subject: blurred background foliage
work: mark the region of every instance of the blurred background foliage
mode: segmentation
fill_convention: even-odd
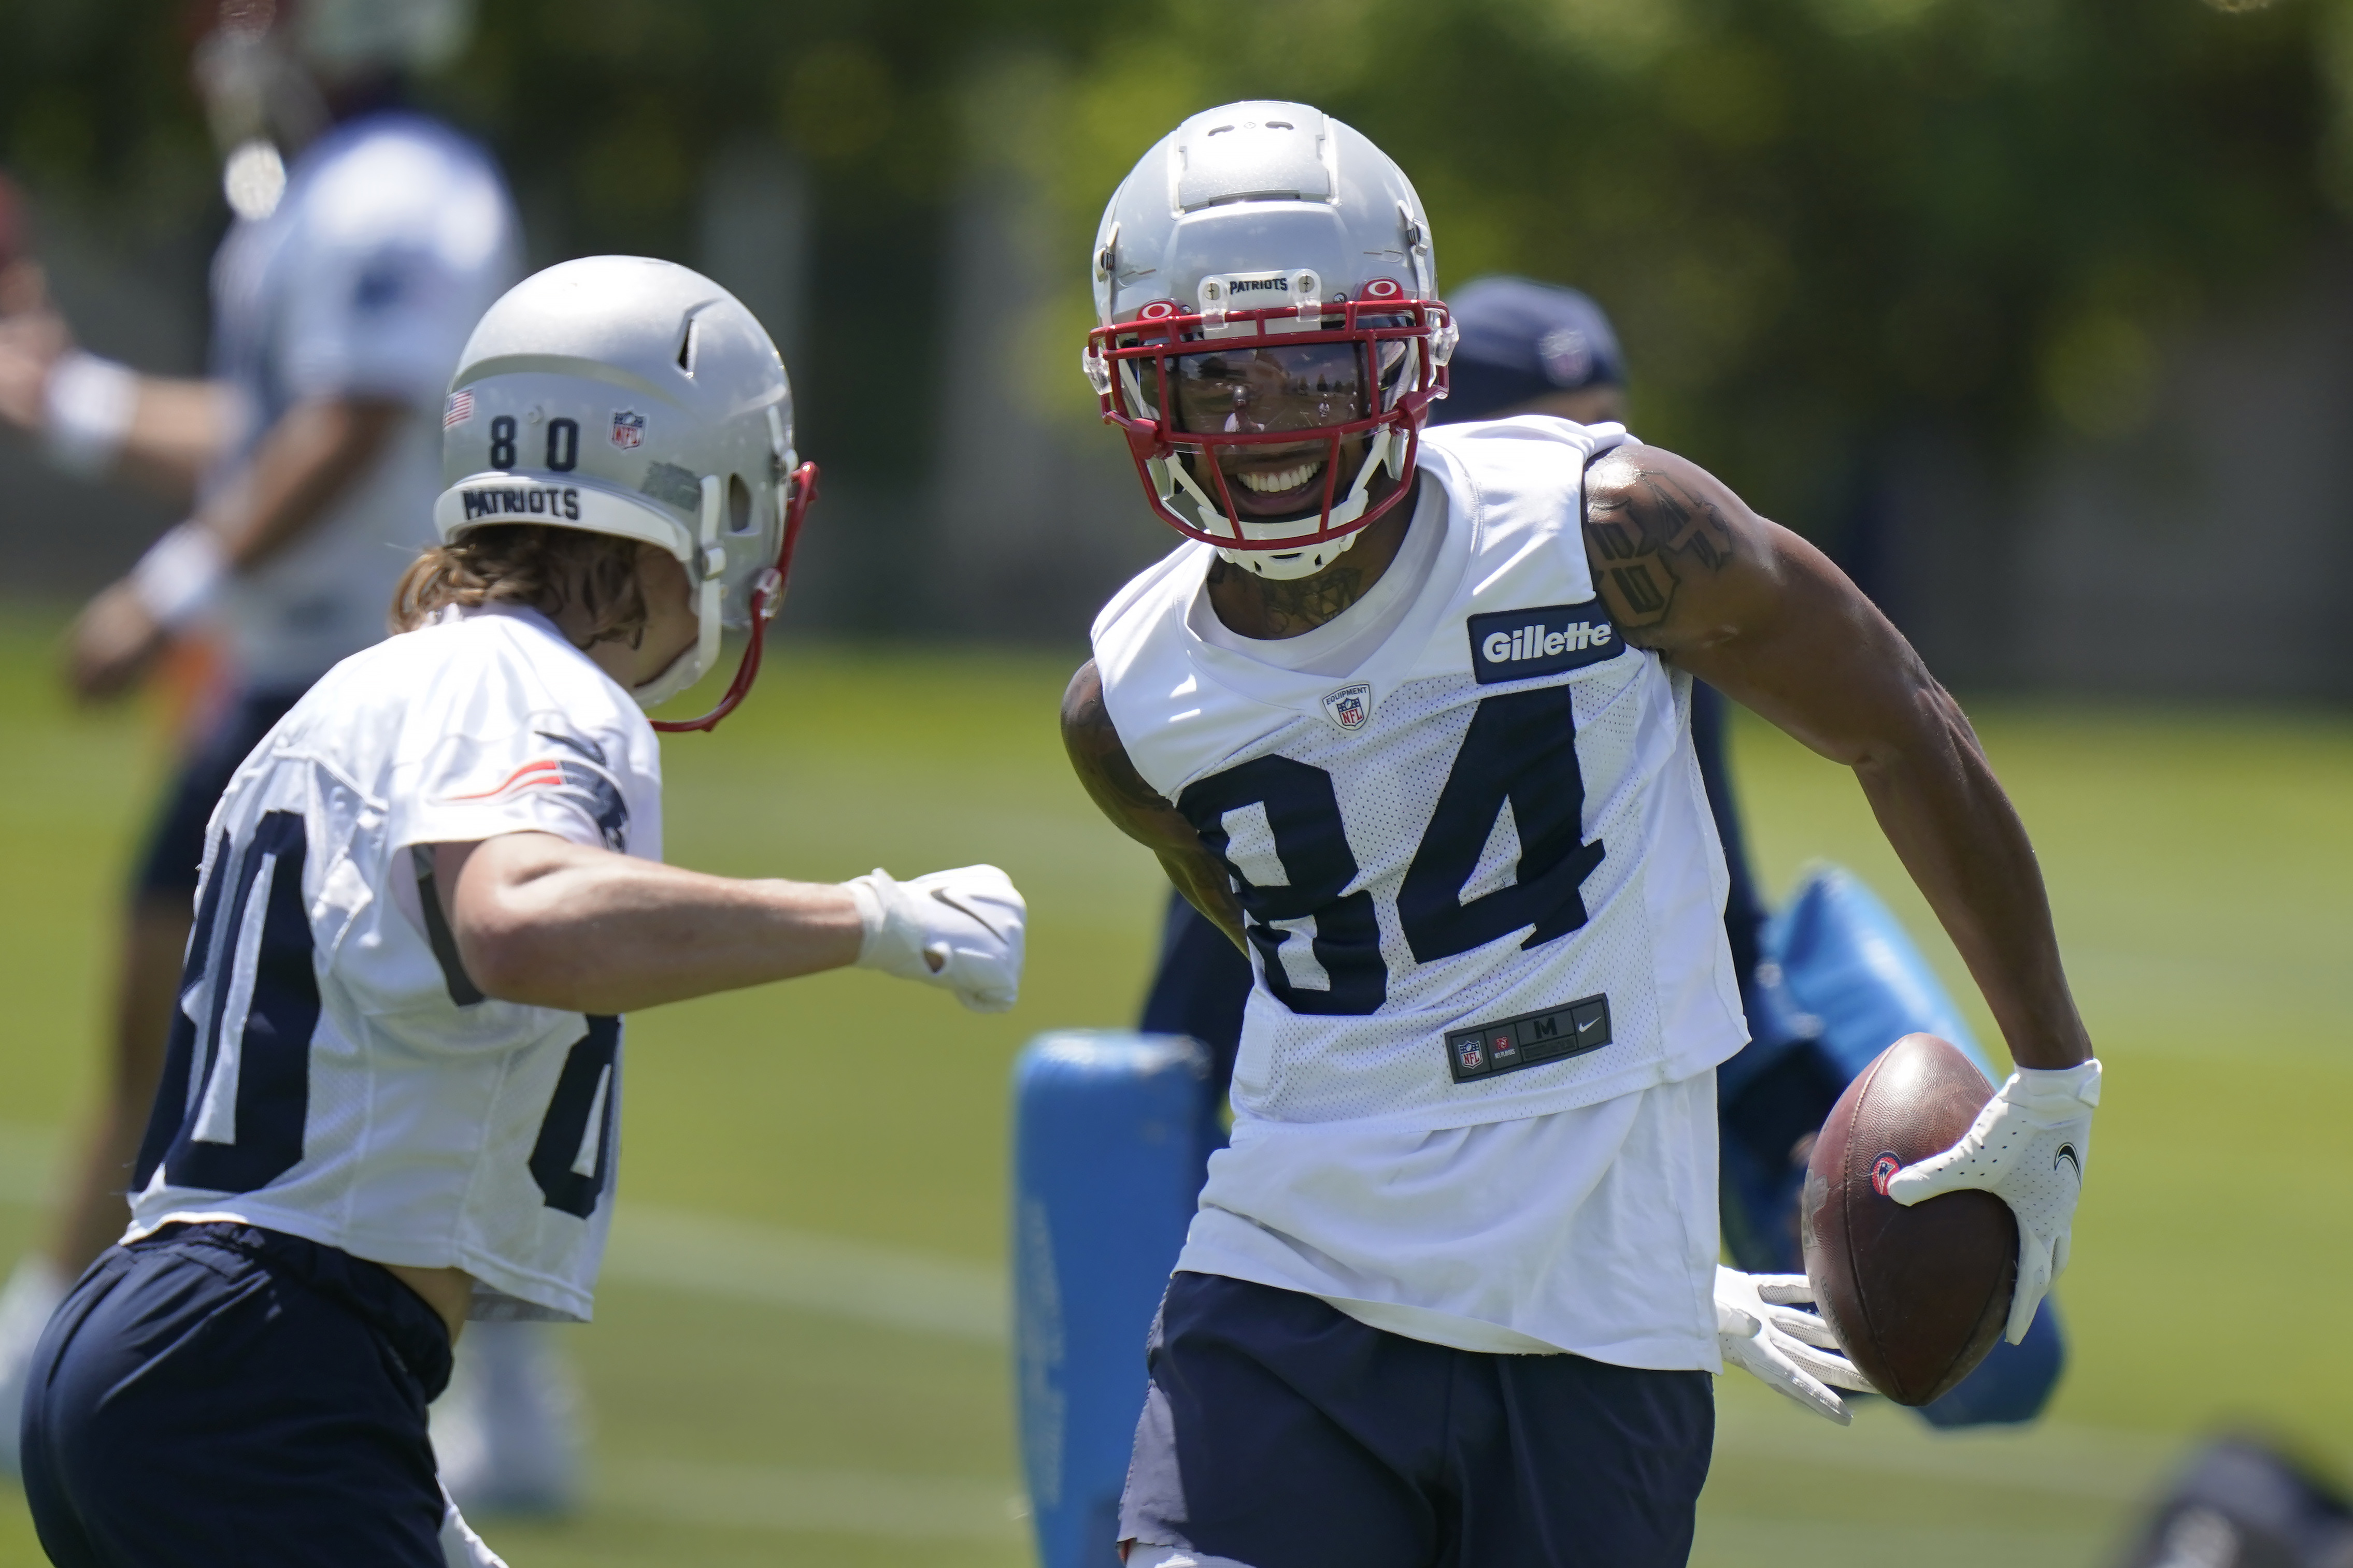
[[[2353,4],[2331,0],[1261,0],[1247,5],[1082,5],[1071,0],[872,0],[807,7],[747,0],[486,0],[475,45],[432,96],[492,142],[516,179],[538,259],[608,249],[691,257],[702,172],[730,146],[788,149],[806,174],[816,225],[799,379],[814,387],[807,447],[869,462],[907,461],[909,388],[938,385],[947,218],[957,193],[993,165],[1029,181],[1025,244],[1056,285],[1026,385],[1082,418],[1089,405],[1071,366],[1085,310],[1081,258],[1103,200],[1135,156],[1187,110],[1243,95],[1305,98],[1356,123],[1401,158],[1432,208],[1443,279],[1502,268],[1577,281],[1610,306],[1629,343],[1643,432],[1715,465],[1767,507],[1800,521],[1893,429],[1933,420],[1997,456],[2053,426],[2095,437],[2131,429],[2153,396],[2162,335],[2200,311],[2279,288],[2340,232],[2353,193]],[[221,223],[211,156],[184,78],[188,24],[176,0],[0,0],[0,156],[41,195],[96,205],[127,240]]]

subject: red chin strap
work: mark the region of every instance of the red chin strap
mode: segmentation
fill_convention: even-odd
[[[776,565],[764,571],[753,587],[750,639],[734,677],[719,702],[710,711],[692,721],[651,721],[651,728],[659,732],[710,731],[738,706],[752,687],[761,665],[765,625],[776,616],[784,600],[793,560],[806,514],[818,496],[818,467],[812,461],[802,463],[789,478],[782,545]]]

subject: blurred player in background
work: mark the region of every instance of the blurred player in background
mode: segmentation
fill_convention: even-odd
[[[1725,873],[1687,731],[1690,681],[1701,675],[1856,771],[1889,837],[1969,963],[2021,1065],[1961,1144],[1892,1178],[1899,1203],[1968,1185],[1996,1192],[2020,1218],[2020,1270],[2008,1331],[2021,1338],[2065,1252],[2076,1187],[2043,1174],[2059,1139],[2081,1150],[2100,1075],[2065,985],[2031,849],[1962,719],[1894,630],[1827,561],[1685,460],[1602,426],[1540,417],[1419,432],[1455,336],[1437,293],[1427,219],[1404,174],[1361,136],[1306,106],[1262,102],[1194,116],[1146,155],[1107,206],[1092,258],[1099,321],[1086,365],[1159,516],[1194,540],[1113,597],[1064,703],[1065,745],[1095,802],[1255,963],[1234,1079],[1235,1137],[1216,1157],[1157,1322],[1119,1531],[1133,1568],[1304,1562],[1681,1563],[1713,1436],[1708,1373],[1731,1361],[1832,1419],[1855,1375],[1809,1312],[1806,1281],[1717,1267],[1715,1069],[1746,1039],[1722,915]]]
[[[45,1548],[74,1568],[311,1563],[419,1567],[490,1560],[438,1488],[426,1417],[469,1318],[587,1319],[612,1209],[623,1081],[623,1012],[855,964],[949,990],[976,1011],[1010,1007],[1022,969],[1024,904],[1002,871],[976,866],[898,884],[880,870],[841,885],[724,879],[664,866],[658,729],[708,729],[749,688],[816,477],[794,454],[789,385],[775,347],[748,310],[707,279],[666,262],[611,257],[568,262],[524,281],[493,306],[466,344],[448,402],[438,534],[398,584],[396,637],[337,664],[241,763],[210,819],[182,1010],[138,1161],[132,1228],[73,1288],[37,1345],[23,1426],[26,1488]],[[737,678],[703,720],[655,724],[644,713],[723,668],[732,652]]]
[[[224,0],[195,50],[194,73],[211,127],[226,155],[225,190],[235,217],[214,261],[211,375],[193,382],[149,376],[81,351],[31,274],[20,273],[0,331],[0,417],[39,438],[67,468],[132,480],[195,504],[193,513],[86,608],[69,637],[69,677],[85,699],[110,699],[132,688],[176,638],[216,628],[228,648],[230,690],[214,703],[150,834],[127,913],[105,1097],[82,1143],[48,1244],[21,1262],[0,1301],[0,1406],[14,1416],[30,1345],[67,1285],[123,1230],[124,1191],[169,1033],[208,816],[237,763],[328,668],[383,637],[393,585],[431,534],[442,397],[468,331],[520,270],[519,227],[501,175],[482,148],[404,105],[407,78],[454,56],[470,28],[464,1]],[[490,1500],[554,1506],[571,1484],[560,1384],[528,1340],[481,1335],[468,1382],[503,1389],[494,1437],[464,1422],[446,1443],[459,1490]],[[14,1421],[0,1421],[0,1461],[13,1465]]]

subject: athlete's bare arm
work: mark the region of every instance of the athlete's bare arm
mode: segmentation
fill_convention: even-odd
[[[1066,690],[1061,715],[1062,737],[1076,773],[1100,810],[1124,832],[1154,851],[1176,890],[1245,952],[1242,912],[1223,863],[1205,846],[1190,822],[1143,779],[1128,756],[1105,708],[1098,669],[1091,660],[1079,669]]]
[[[111,465],[126,478],[184,504],[233,437],[236,421],[233,395],[226,384],[215,381],[139,375],[128,426]],[[69,327],[49,300],[43,271],[36,263],[23,262],[9,269],[0,293],[0,419],[33,434],[42,432],[47,421],[47,394],[51,369],[75,347]]]
[[[1603,456],[1588,472],[1585,532],[1588,559],[1610,613],[1629,642],[1654,650],[1769,720],[1824,756],[1852,767],[1880,825],[1968,965],[2020,1067],[2073,1067],[2092,1053],[2066,983],[2040,870],[2022,826],[1990,769],[1966,717],[1896,629],[1825,556],[1795,534],[1757,515],[1725,485],[1690,461],[1652,447],[1627,446]]]
[[[267,434],[246,471],[202,507],[194,521],[217,534],[227,565],[234,571],[249,570],[292,543],[357,479],[366,474],[408,411],[396,401],[333,397],[303,403],[288,411]],[[139,678],[167,636],[127,583],[116,583],[95,596],[72,629],[68,674],[79,694],[94,699],[115,695]]]
[[[483,994],[499,999],[595,1015],[609,1015],[854,964],[860,955],[863,929],[856,900],[843,885],[721,878],[571,842],[552,834],[525,832],[436,847],[434,886],[467,975]]]

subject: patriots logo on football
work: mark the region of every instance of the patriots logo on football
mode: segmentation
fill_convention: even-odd
[[[1322,700],[1322,705],[1328,718],[1343,731],[1351,733],[1360,731],[1369,721],[1370,684],[1358,683],[1344,687],[1326,695]]]
[[[1902,1167],[1902,1161],[1892,1152],[1883,1152],[1873,1161],[1871,1170],[1871,1184],[1873,1191],[1881,1196],[1887,1195],[1890,1182]]]
[[[615,447],[626,449],[636,448],[641,446],[646,426],[646,416],[633,410],[620,410],[614,413],[612,418],[610,438]]]

